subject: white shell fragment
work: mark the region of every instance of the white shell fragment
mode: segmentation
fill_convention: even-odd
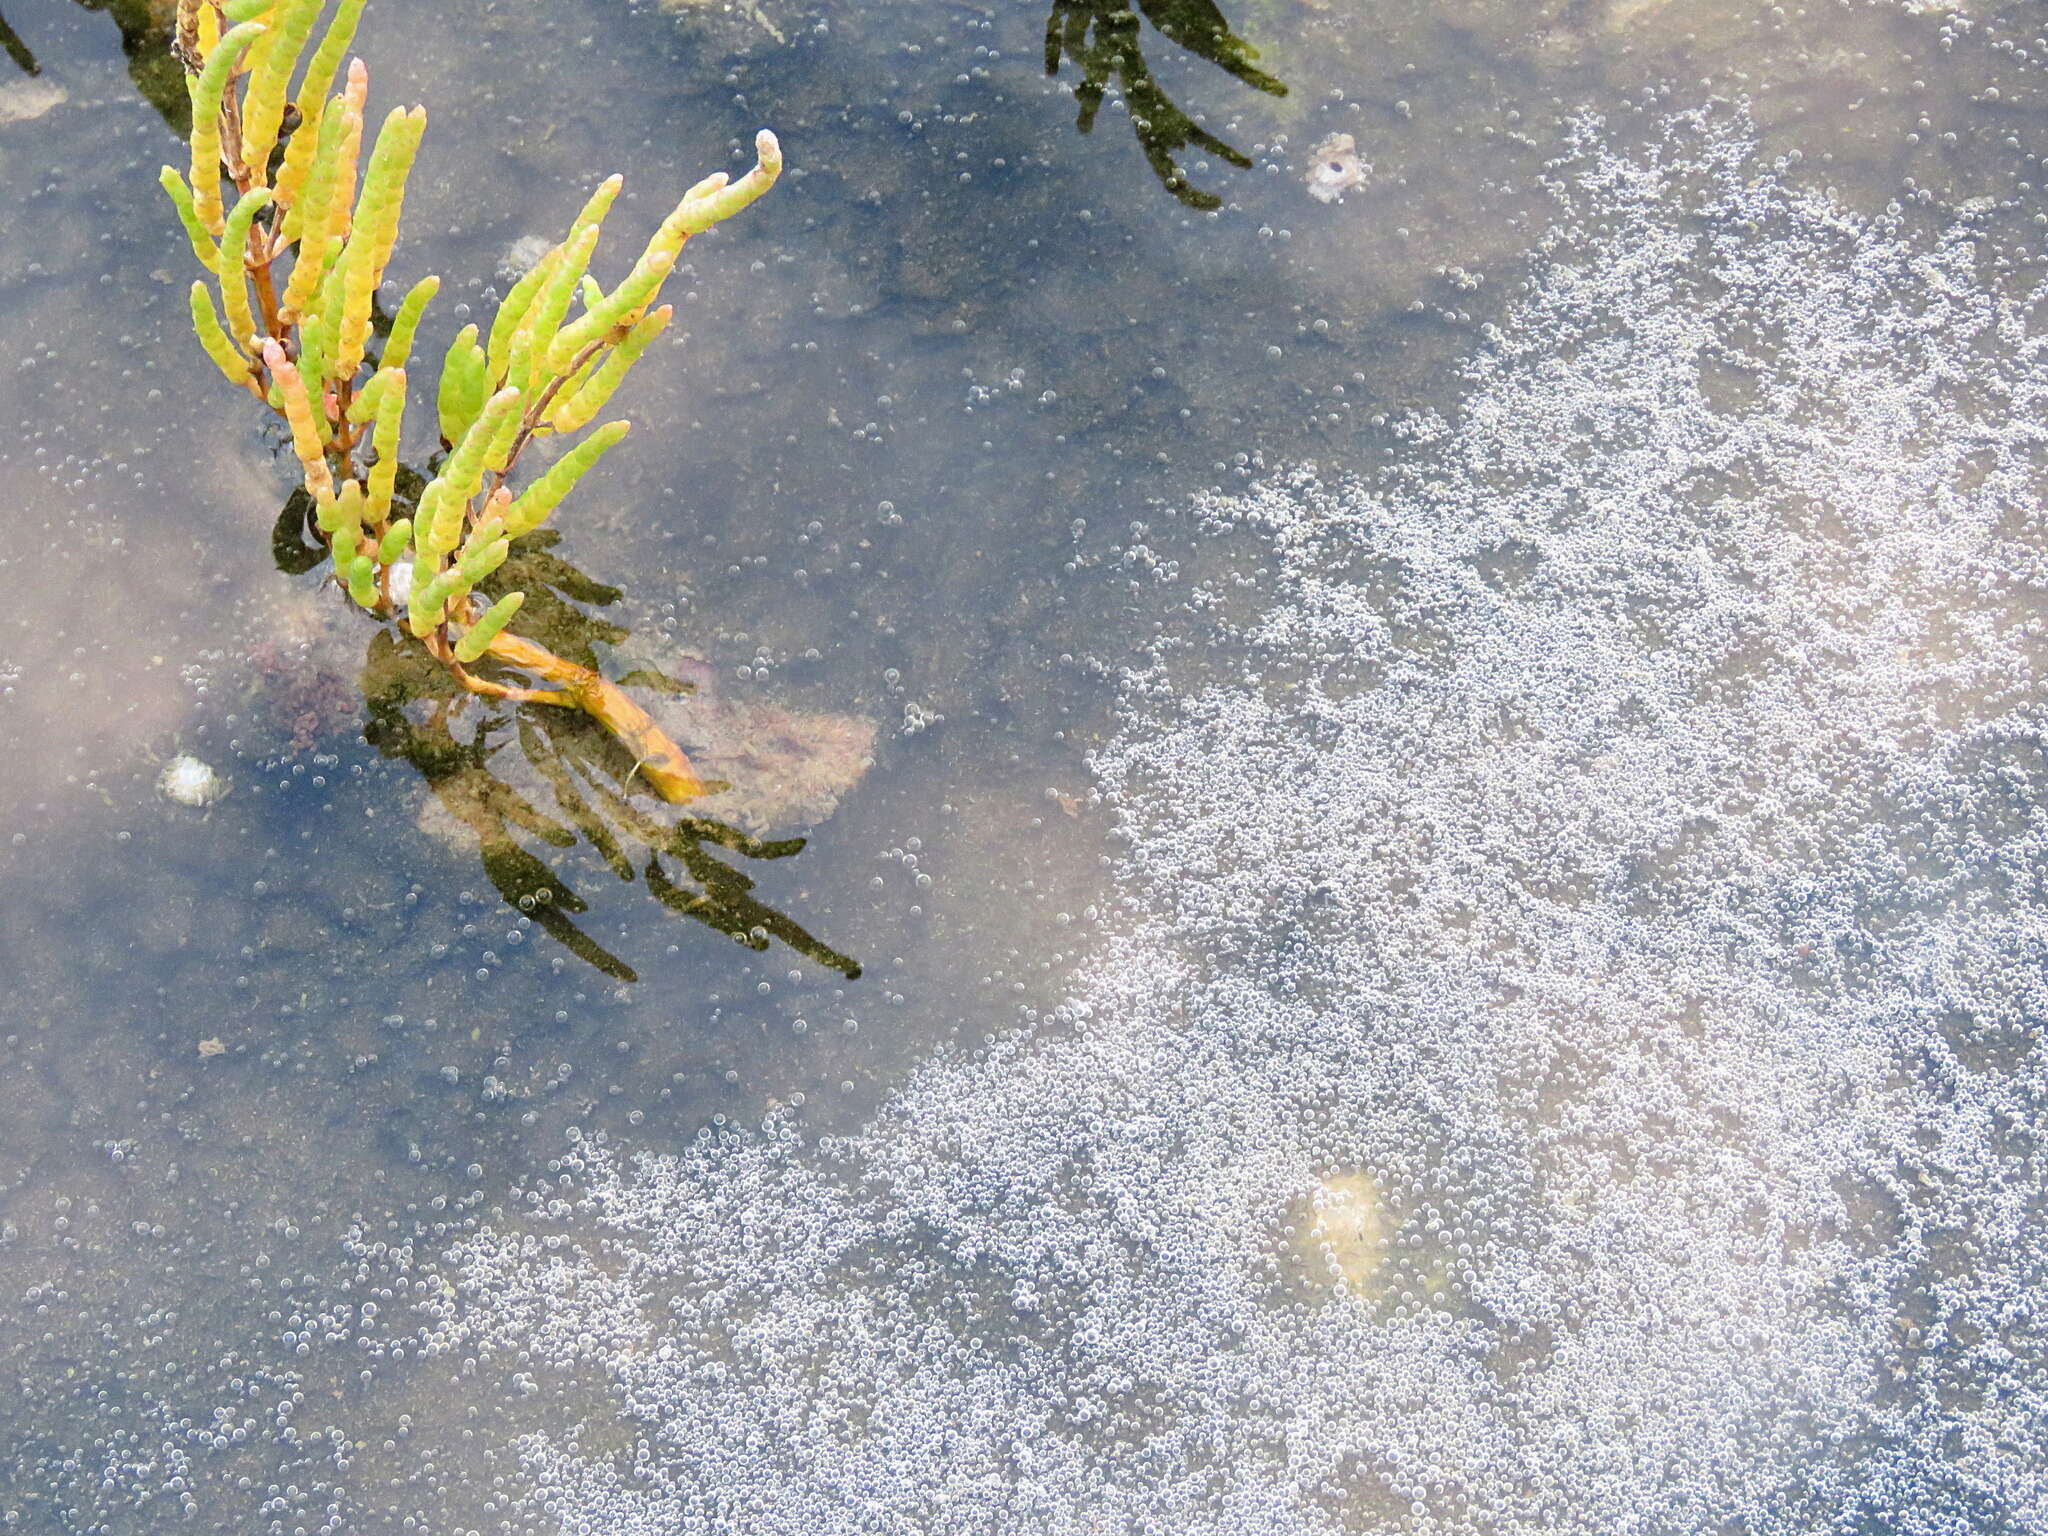
[[[227,793],[228,783],[205,762],[188,754],[180,754],[165,764],[157,780],[157,787],[164,796],[179,805],[196,808],[210,805]]]
[[[68,100],[68,94],[63,87],[45,78],[32,77],[0,84],[0,126],[32,121],[45,115]]]
[[[501,254],[498,266],[498,275],[507,282],[515,282],[526,275],[553,247],[554,241],[547,237],[528,233],[517,238],[509,244]]]
[[[1344,192],[1364,185],[1372,169],[1358,154],[1353,136],[1345,133],[1333,133],[1316,146],[1305,178],[1311,196],[1324,203],[1340,200]]]

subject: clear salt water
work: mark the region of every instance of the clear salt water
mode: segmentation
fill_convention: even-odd
[[[376,104],[425,102],[431,121],[393,275],[443,274],[421,355],[489,306],[604,174],[625,172],[621,246],[772,125],[793,169],[766,201],[690,249],[676,328],[618,398],[639,429],[565,509],[546,560],[558,615],[614,676],[651,668],[697,685],[683,717],[730,781],[692,858],[657,866],[550,798],[545,718],[407,707],[370,632],[274,539],[292,456],[201,359],[184,317],[188,259],[155,176],[179,156],[157,21],[142,0],[10,0],[0,27],[0,573],[0,1527],[25,1532],[1072,1535],[2048,1531],[2048,1082],[2044,174],[2048,13],[1996,0],[1354,0],[1114,5],[490,3],[374,6],[359,37]]]

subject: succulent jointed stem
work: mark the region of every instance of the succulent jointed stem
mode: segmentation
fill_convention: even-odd
[[[393,110],[366,146],[367,71],[359,59],[342,68],[364,0],[338,0],[290,104],[284,94],[329,0],[180,0],[174,52],[185,67],[194,108],[189,182],[170,166],[162,175],[193,251],[220,291],[194,284],[192,318],[205,350],[229,380],[263,398],[287,423],[338,583],[379,619],[394,621],[393,568],[412,551],[414,563],[406,626],[470,693],[583,710],[633,754],[636,773],[665,799],[681,803],[705,792],[684,754],[637,704],[600,675],[507,630],[524,597],[512,592],[484,609],[474,591],[627,431],[623,420],[597,426],[515,497],[509,481],[536,436],[581,434],[673,314],[655,303],[687,240],[758,199],[780,176],[780,145],[765,129],[757,137],[757,165],[736,183],[718,173],[692,187],[656,231],[626,277],[609,292],[586,271],[605,218],[623,183],[616,175],[598,184],[564,237],[506,297],[484,343],[473,325],[458,336],[444,363],[438,395],[441,432],[451,451],[407,520],[393,507],[411,346],[437,277],[413,285],[375,358],[370,313],[398,235],[404,192],[425,123],[424,109]],[[468,667],[483,659],[546,684],[531,688],[476,675]],[[290,255],[282,283],[275,265]]]

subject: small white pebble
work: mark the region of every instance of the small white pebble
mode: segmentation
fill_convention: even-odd
[[[227,793],[229,786],[206,762],[187,754],[180,754],[166,763],[158,779],[158,788],[163,795],[177,804],[190,807],[203,807],[211,804]]]

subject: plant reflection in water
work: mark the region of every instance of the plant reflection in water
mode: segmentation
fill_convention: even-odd
[[[172,0],[74,0],[84,10],[110,14],[118,27],[131,78],[139,91],[181,137],[190,129],[190,107],[182,70],[170,54]],[[27,75],[38,76],[42,70],[31,45],[0,14],[0,50]]]
[[[1206,130],[1172,101],[1154,79],[1141,51],[1141,15],[1169,40],[1268,95],[1286,96],[1286,84],[1254,67],[1259,53],[1236,34],[1211,0],[1138,0],[1135,12],[1130,0],[1054,0],[1045,31],[1046,73],[1057,76],[1064,60],[1071,59],[1083,77],[1073,92],[1079,104],[1077,128],[1090,133],[1112,77],[1125,102],[1141,149],[1160,182],[1187,206],[1206,211],[1221,207],[1220,196],[1192,187],[1178,159],[1191,144],[1243,170],[1253,165],[1250,157]]]
[[[0,49],[25,73],[32,77],[41,73],[40,65],[33,52],[26,43],[5,20],[4,15],[0,15]]]
[[[806,959],[853,979],[862,967],[753,894],[755,881],[728,858],[770,861],[792,857],[806,845],[802,837],[765,839],[710,817],[677,813],[636,775],[636,765],[616,739],[585,713],[541,706],[511,705],[466,693],[416,640],[381,626],[372,636],[360,680],[369,718],[363,736],[386,757],[405,760],[418,770],[450,825],[474,840],[486,875],[501,896],[579,958],[618,981],[637,981],[637,972],[573,921],[590,908],[541,852],[587,845],[622,882],[640,881],[660,905],[758,951],[779,940]],[[596,668],[595,647],[623,644],[630,631],[587,610],[619,602],[622,592],[594,581],[553,551],[560,534],[544,528],[529,536],[489,585],[526,590],[525,627],[563,658]],[[309,499],[301,490],[287,503],[272,534],[279,567],[293,573],[312,569],[325,555],[308,541]],[[695,687],[643,666],[620,681],[662,695],[689,694]],[[400,495],[422,483],[409,470],[400,477]],[[511,780],[532,774],[524,789]]]

